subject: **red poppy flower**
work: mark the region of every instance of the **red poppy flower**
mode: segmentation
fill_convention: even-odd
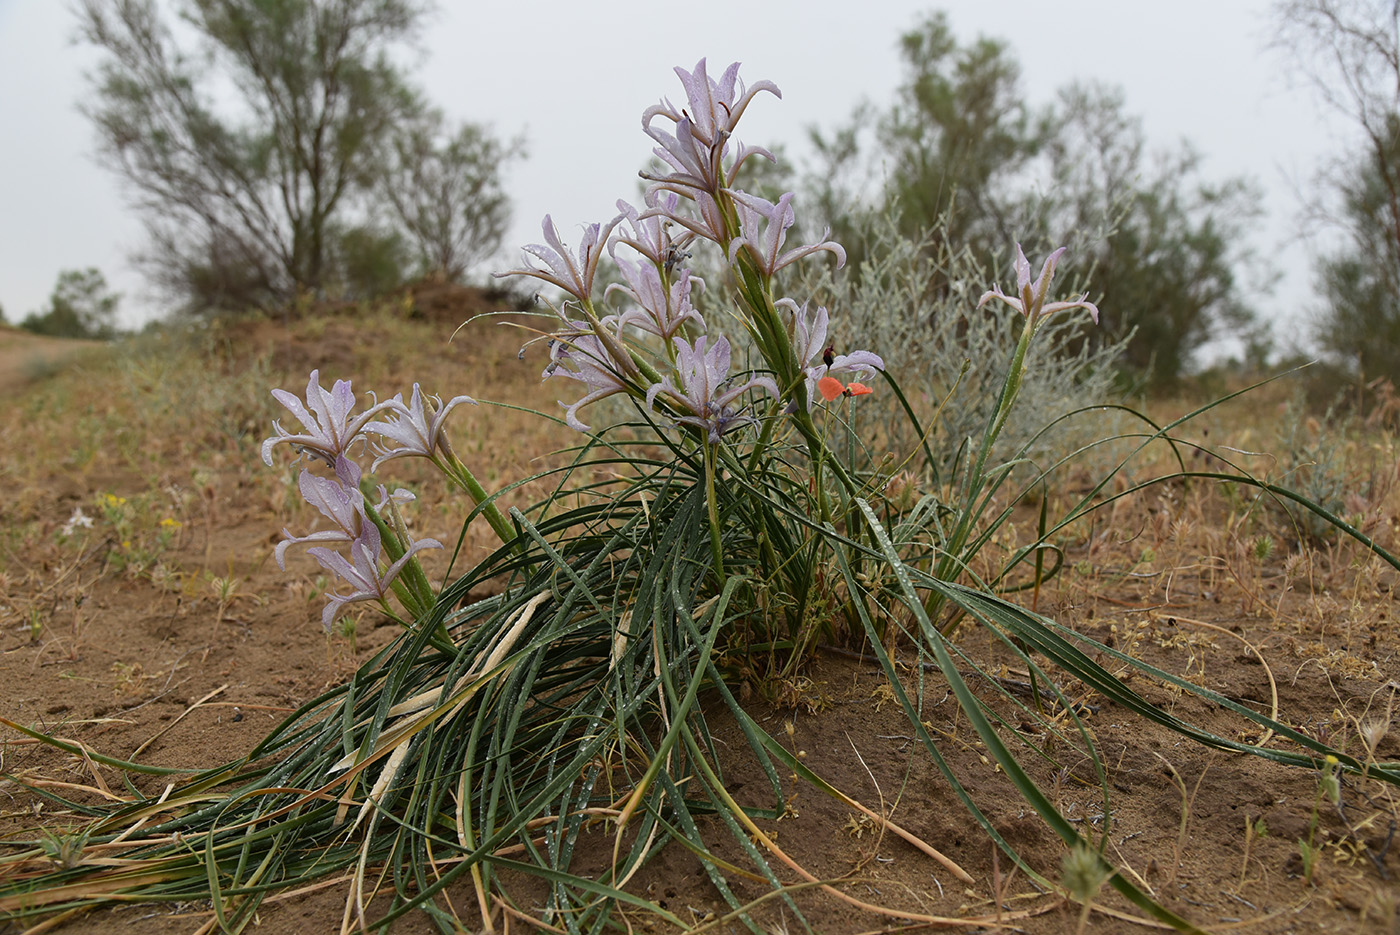
[[[842,383],[834,377],[826,376],[820,379],[817,384],[819,391],[824,399],[829,402],[842,395],[845,389]]]
[[[849,397],[867,395],[874,392],[871,388],[856,381],[848,385],[844,385],[834,377],[826,376],[817,381],[817,386],[819,391],[824,399],[829,402],[843,395]]]

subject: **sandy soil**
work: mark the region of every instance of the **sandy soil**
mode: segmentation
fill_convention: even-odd
[[[83,354],[102,346],[102,342],[74,340],[60,340],[38,336],[4,324],[0,324],[0,399],[15,395],[30,383],[54,372]]]

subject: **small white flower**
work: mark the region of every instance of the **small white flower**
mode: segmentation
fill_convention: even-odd
[[[68,521],[61,527],[60,534],[66,537],[72,535],[77,528],[91,528],[93,525],[93,518],[87,515],[80,506],[75,508]]]

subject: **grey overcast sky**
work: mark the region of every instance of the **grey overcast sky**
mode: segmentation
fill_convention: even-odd
[[[710,0],[702,5],[636,0],[554,0],[471,2],[444,0],[424,31],[417,80],[450,116],[489,123],[503,136],[525,133],[530,156],[506,176],[516,213],[507,244],[513,266],[516,244],[538,241],[540,218],[551,212],[566,241],[577,242],[578,225],[612,216],[615,199],[636,196],[636,172],[651,150],[640,128],[640,112],[663,96],[682,96],[672,68],[707,56],[713,73],[738,60],[747,83],[769,78],[782,89],[782,102],[763,94],[745,116],[743,140],[757,145],[783,141],[800,161],[807,126],[834,127],[865,99],[884,105],[901,79],[896,40],[925,13],[942,6],[960,40],[983,35],[1007,40],[1021,65],[1023,87],[1030,102],[1043,104],[1071,80],[1102,81],[1124,89],[1128,112],[1140,116],[1154,148],[1190,141],[1204,157],[1203,175],[1214,180],[1247,173],[1264,185],[1266,213],[1253,242],[1284,274],[1269,301],[1255,303],[1271,319],[1297,322],[1311,299],[1306,252],[1296,242],[1296,184],[1339,147],[1346,128],[1326,121],[1307,91],[1289,86],[1282,62],[1265,48],[1269,25],[1267,0],[951,0],[940,5],[912,0]],[[98,266],[124,295],[123,318],[133,324],[159,312],[126,260],[142,238],[140,223],[125,208],[117,178],[97,163],[92,130],[76,109],[97,54],[73,43],[75,17],[63,0],[0,0],[0,275],[0,305],[11,323],[43,305],[60,269]]]

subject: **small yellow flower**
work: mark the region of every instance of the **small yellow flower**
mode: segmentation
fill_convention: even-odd
[[[160,526],[167,529],[176,529],[181,528],[183,524],[179,521],[169,517],[165,517],[160,522]]]
[[[121,544],[121,548],[128,551],[131,547],[131,540],[124,540]]]

